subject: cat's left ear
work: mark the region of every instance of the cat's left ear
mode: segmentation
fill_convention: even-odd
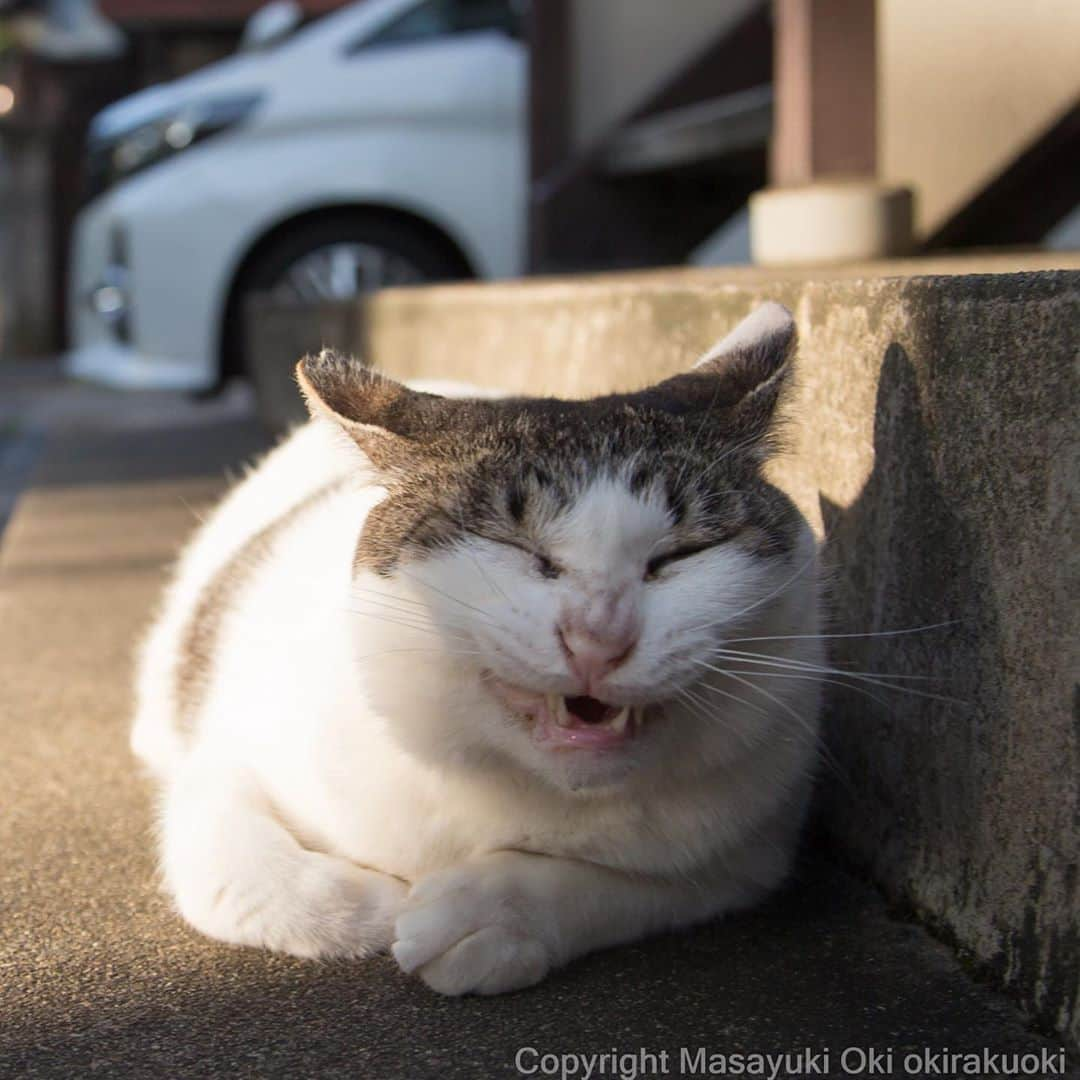
[[[296,378],[311,416],[333,422],[358,445],[377,467],[386,468],[403,463],[418,446],[426,434],[439,429],[444,398],[412,390],[350,357],[325,349],[317,355],[304,357],[296,366]]]
[[[700,357],[694,366],[695,371],[708,370],[726,376],[741,375],[757,386],[785,369],[796,344],[797,328],[790,310],[778,302],[768,301],[755,309]]]
[[[768,302],[758,307],[704,354],[689,372],[659,385],[675,395],[681,411],[705,412],[726,437],[739,440],[748,446],[759,445],[764,453],[768,451],[777,407],[791,378],[797,335],[796,325],[790,311],[778,302]]]
[[[791,312],[783,305],[770,301],[758,307],[723,338],[713,345],[694,365],[693,373],[713,376],[722,381],[725,399],[736,401],[740,406],[770,417],[791,374],[793,356],[797,339],[797,328]]]

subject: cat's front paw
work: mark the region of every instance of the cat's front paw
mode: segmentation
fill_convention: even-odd
[[[194,927],[211,937],[234,944],[255,946],[306,958],[363,957],[384,950],[392,940],[393,921],[407,892],[402,881],[325,854],[304,852],[290,861],[250,867],[248,874],[234,872],[218,881],[203,875],[193,881],[173,882],[173,889],[180,911]]]
[[[464,863],[422,878],[411,890],[396,921],[393,954],[404,972],[418,974],[433,990],[450,996],[469,993],[496,994],[523,988],[542,980],[552,965],[551,949],[543,940],[542,914],[532,908],[528,894],[513,872],[514,855],[506,854]]]

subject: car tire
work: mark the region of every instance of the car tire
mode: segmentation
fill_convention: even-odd
[[[228,352],[242,361],[238,366],[252,381],[259,416],[272,431],[281,432],[307,416],[295,385],[293,367],[300,356],[326,346],[357,352],[360,334],[355,300],[378,287],[418,285],[472,277],[464,258],[439,234],[405,220],[366,214],[320,217],[276,236],[255,252],[239,283],[230,320]],[[249,315],[253,298],[260,297],[258,326],[249,325]],[[355,289],[348,290],[349,262],[353,264]]]

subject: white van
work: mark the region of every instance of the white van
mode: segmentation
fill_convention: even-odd
[[[243,300],[257,290],[300,301],[342,298],[382,286],[468,276],[499,277],[521,273],[524,259],[526,178],[525,92],[527,63],[515,0],[363,0],[318,21],[263,52],[239,54],[175,82],[147,89],[106,108],[92,123],[88,147],[89,200],[76,222],[69,300],[73,347],[67,358],[70,373],[118,386],[206,390],[240,368]]]

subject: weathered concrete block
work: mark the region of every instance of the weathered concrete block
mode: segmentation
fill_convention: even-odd
[[[1080,356],[1080,272],[1048,271],[1029,273],[972,275],[957,261],[938,267],[951,276],[837,277],[714,271],[398,291],[377,297],[367,312],[365,352],[390,373],[467,379],[513,390],[573,396],[636,387],[681,369],[763,298],[779,299],[796,313],[802,337],[799,387],[791,402],[791,450],[774,471],[827,540],[833,632],[874,635],[833,640],[836,665],[889,678],[931,698],[864,684],[862,693],[834,685],[826,723],[832,762],[823,772],[822,825],[838,848],[1018,994],[1032,1018],[1080,1040],[1080,726],[1075,685],[1080,637],[1076,495],[1080,466],[1078,363]],[[910,275],[920,264],[902,263],[874,270]]]

